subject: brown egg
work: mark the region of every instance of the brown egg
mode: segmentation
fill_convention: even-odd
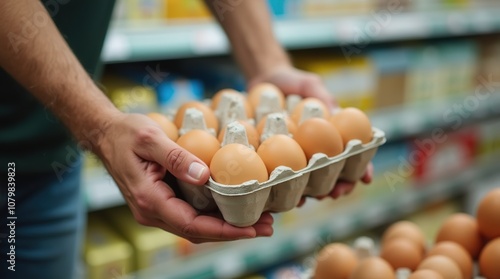
[[[260,83],[249,90],[247,99],[254,110],[260,105],[260,99],[261,95],[265,92],[275,93],[278,97],[281,109],[282,108],[284,108],[285,104],[285,99],[284,95],[279,88],[274,85],[270,83]]]
[[[301,170],[307,166],[307,159],[301,147],[295,140],[288,136],[280,134],[276,134],[264,141],[259,147],[257,151],[258,154],[264,162],[269,174],[279,166],[286,166],[295,171]]]
[[[321,119],[322,118],[328,118],[330,114],[326,105],[320,100],[311,96],[300,101],[295,107],[291,115],[291,119],[297,124],[300,124],[304,111],[304,107],[308,104],[312,103],[316,105],[320,110]]]
[[[369,143],[372,139],[372,129],[370,121],[367,115],[362,111],[356,108],[349,107],[343,109],[339,112],[331,116],[329,120],[338,130],[342,137],[344,146],[346,146],[349,141],[353,139],[359,139],[363,144]]]
[[[329,157],[335,156],[343,152],[342,139],[334,126],[326,120],[321,118],[312,118],[303,122],[299,126],[295,135],[295,140],[297,141],[304,151],[308,160],[316,153],[321,153],[325,154]]]
[[[488,193],[482,200],[479,205],[476,215],[478,225],[480,233],[488,240],[500,237],[500,188],[496,188]]]
[[[445,279],[463,279],[462,274],[458,265],[454,261],[447,257],[440,255],[434,255],[423,260],[417,269],[419,270],[424,269],[428,269],[433,270],[439,273]]]
[[[480,274],[488,279],[496,279],[500,278],[500,237],[490,241],[486,246],[485,246],[480,255],[479,262]]]
[[[399,268],[407,268],[414,271],[423,259],[423,253],[421,247],[417,245],[409,239],[398,237],[400,238],[394,238],[384,243],[381,250],[380,257],[387,261],[393,268],[395,271]]]
[[[217,109],[223,95],[228,94],[242,98],[247,118],[253,118],[254,116],[253,110],[252,107],[249,102],[244,95],[235,90],[231,89],[223,89],[219,91],[213,96],[211,103],[211,108],[214,112]]]
[[[245,128],[249,144],[253,146],[256,151],[258,149],[260,140],[259,139],[259,134],[254,126],[249,123],[249,122],[241,120],[237,121],[245,127]],[[225,134],[227,125],[219,132],[218,139],[222,144]]]
[[[256,180],[260,182],[264,182],[269,178],[265,164],[255,151],[244,145],[236,143],[231,143],[220,148],[214,155],[210,164],[211,175],[213,180],[222,184],[231,185],[237,185],[250,180]]]
[[[471,216],[464,213],[456,213],[447,218],[437,233],[436,242],[447,241],[451,241],[457,243],[466,249],[473,259],[477,259],[478,256],[483,246],[483,241],[479,232],[478,224],[475,219]]]
[[[214,112],[206,105],[200,102],[192,101],[183,104],[178,110],[175,116],[174,121],[175,125],[180,129],[183,123],[185,112],[188,108],[195,108],[202,112],[206,123],[207,127],[215,130],[217,133],[219,128],[218,120]]]
[[[344,244],[340,243],[333,243],[326,246],[321,250],[316,259],[317,264],[315,268],[314,279],[349,279],[352,272],[357,265],[358,261],[357,257],[354,251],[348,246]]]
[[[171,140],[176,141],[178,138],[178,130],[176,126],[165,116],[159,113],[148,113],[147,116],[157,123],[165,133]]]
[[[212,158],[215,153],[219,150],[220,146],[220,142],[212,135],[206,131],[202,130],[190,130],[190,131],[181,136],[177,141],[177,144],[193,154],[194,155],[202,160],[209,167]]]
[[[400,221],[391,225],[384,233],[382,239],[382,243],[387,243],[393,239],[398,238],[403,238],[407,239],[411,241],[420,248],[423,253],[425,251],[426,243],[425,238],[421,230],[418,226],[411,222],[407,221]]]
[[[383,259],[375,257],[370,257],[360,261],[360,262],[353,271],[350,279],[395,279],[396,277],[394,271],[390,265]]]
[[[439,273],[433,270],[427,269],[420,269],[422,270],[418,270],[411,274],[408,279],[444,279],[442,275]]]
[[[473,262],[472,258],[468,252],[460,245],[454,242],[448,241],[444,241],[438,243],[428,252],[427,257],[438,255],[442,255],[447,257],[451,259],[458,265],[462,272],[463,278],[473,278]]]
[[[288,131],[292,136],[294,136],[297,130],[297,125],[287,116],[285,116],[285,119]],[[258,124],[256,128],[259,135],[262,135],[263,132],[266,124],[267,119],[267,115],[261,119]]]

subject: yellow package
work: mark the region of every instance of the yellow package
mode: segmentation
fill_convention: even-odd
[[[96,215],[90,214],[88,218],[88,222],[85,240],[84,257],[87,267],[87,279],[99,279],[120,278],[130,272],[132,268],[133,249],[126,241],[111,229]]]
[[[102,80],[102,89],[119,110],[128,113],[146,113],[158,110],[158,104],[155,90],[151,87],[135,83],[131,81],[115,76],[107,75]]]
[[[376,73],[372,64],[371,60],[365,57],[353,57],[348,61],[342,57],[325,57],[323,54],[315,57],[313,56],[298,58],[296,64],[303,69],[320,75],[330,93],[333,95],[341,107],[356,107],[364,111],[367,111],[374,108],[374,97],[376,86]]]
[[[144,226],[137,223],[128,207],[117,207],[106,211],[105,215],[114,228],[122,234],[132,246],[134,248],[135,254],[134,264],[135,270],[139,270],[165,263],[177,255],[178,237],[174,235],[157,228]]]
[[[203,0],[167,0],[166,7],[166,14],[168,19],[191,19],[210,18],[211,14],[205,4]]]

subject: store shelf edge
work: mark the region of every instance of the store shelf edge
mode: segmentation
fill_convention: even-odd
[[[334,16],[327,18],[284,19],[275,21],[274,28],[278,40],[288,49],[298,49],[314,47],[356,45],[363,47],[366,43],[390,41],[409,39],[418,39],[442,36],[453,36],[492,33],[500,31],[500,8],[490,8],[492,9],[456,10],[429,12],[415,12],[403,13],[383,14],[384,10],[361,16]],[[212,22],[187,24],[151,24],[143,26],[115,22],[112,26],[106,39],[102,55],[102,60],[107,63],[112,63],[180,58],[226,54],[230,51],[227,40],[219,26]],[[359,32],[363,34],[362,39]]]

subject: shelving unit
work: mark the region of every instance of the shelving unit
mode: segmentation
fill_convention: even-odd
[[[292,256],[312,252],[316,247],[327,236],[332,239],[340,239],[358,231],[365,230],[381,225],[413,212],[417,209],[434,202],[450,198],[474,187],[483,180],[495,177],[500,180],[497,166],[482,159],[482,162],[462,172],[451,179],[447,179],[424,185],[411,185],[397,189],[390,194],[373,201],[353,204],[349,206],[320,215],[311,216],[299,224],[277,230],[272,238],[262,238],[225,244],[217,249],[191,257],[175,259],[163,265],[134,274],[129,278],[179,278],[233,278],[247,272],[251,272],[278,259],[286,260]],[[496,157],[490,156],[490,162]]]
[[[277,20],[274,24],[274,29],[277,37],[284,47],[291,50],[316,47],[352,45],[362,48],[367,43],[398,40],[492,33],[500,31],[500,8],[485,9],[454,11],[393,13],[384,10],[374,14],[359,16],[334,16],[330,18],[312,19],[302,18]],[[135,25],[116,22],[111,28],[105,43],[102,59],[107,63],[170,59],[222,54],[228,53],[229,47],[227,40],[219,26],[213,22],[191,23],[158,23],[143,25]]]
[[[383,195],[355,200],[324,211],[318,210],[297,222],[277,225],[273,237],[225,243],[188,256],[175,258],[161,265],[149,268],[130,275],[125,278],[177,278],[234,278],[248,272],[253,272],[278,261],[312,253],[326,239],[341,239],[355,233],[382,225],[419,210],[429,204],[454,197],[472,189],[489,181],[500,181],[497,163],[499,154],[489,154],[487,158],[477,159],[474,165],[455,175],[421,185],[414,184],[404,185],[395,189],[384,189]],[[355,16],[332,16],[328,18],[301,18],[279,19],[273,22],[277,38],[286,49],[291,50],[326,47],[354,47],[362,49],[373,43],[391,42],[446,37],[500,33],[500,9],[498,5],[492,9],[480,8],[465,10],[447,10],[420,12],[391,13],[387,11]],[[143,24],[114,22],[109,31],[102,55],[103,61],[108,64],[190,58],[229,54],[229,44],[221,28],[211,20],[194,22],[152,22]],[[461,123],[459,129],[470,123],[500,117],[500,88],[496,88],[488,97],[479,99],[473,92],[467,96],[448,98],[377,110],[369,113],[372,125],[384,131],[389,142],[429,133],[438,128],[454,130],[454,120],[450,116],[459,116]],[[103,168],[84,169],[83,182],[89,212],[126,204],[116,184]],[[454,106],[465,106],[466,115],[456,111]],[[320,201],[310,199],[307,204],[322,206]],[[471,99],[478,104],[471,107]]]

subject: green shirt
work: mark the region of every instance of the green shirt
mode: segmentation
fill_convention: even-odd
[[[0,68],[0,170],[6,171],[8,162],[14,162],[16,166],[16,173],[38,173],[60,171],[62,166],[66,166],[68,171],[77,159],[78,151],[67,129],[55,118],[51,112],[47,109]],[[85,68],[96,79],[101,69],[100,56],[104,40],[109,24],[115,0],[52,0],[43,2],[60,31],[77,57]]]

